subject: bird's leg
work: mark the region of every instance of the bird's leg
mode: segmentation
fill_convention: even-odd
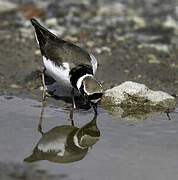
[[[74,126],[73,114],[73,110],[74,110],[73,108],[70,112],[69,120],[71,121],[71,125]]]
[[[51,96],[47,93],[46,89],[47,91],[47,87],[45,83],[45,74],[46,68],[44,67],[41,71],[42,80],[43,92],[42,96],[42,100],[45,101],[47,96]]]
[[[42,130],[42,123],[44,111],[46,106],[46,102],[43,102],[41,111],[40,115],[40,119],[38,125],[38,131],[43,135],[44,134]]]
[[[92,106],[94,110],[95,115],[96,117],[98,113],[97,110],[97,104],[93,104]]]
[[[74,87],[71,92],[72,98],[72,109],[76,109],[75,99],[74,94]]]
[[[168,120],[171,120],[170,114],[170,110],[166,110],[165,112],[168,118]]]
[[[44,74],[46,70],[46,68],[43,68],[41,72],[42,80],[43,92],[42,97],[43,103],[45,101],[46,97],[46,88],[47,90],[45,83],[45,76],[44,78],[45,75]]]
[[[75,110],[76,108],[74,96],[74,87],[71,92],[72,100],[72,108],[70,112],[69,119],[71,121],[71,125],[74,126],[73,115],[74,108]]]

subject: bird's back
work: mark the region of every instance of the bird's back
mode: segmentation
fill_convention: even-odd
[[[57,65],[62,65],[62,63],[69,62],[70,69],[77,66],[77,65],[82,64],[92,65],[90,55],[86,51],[79,47],[71,43],[61,39],[51,32],[44,27],[40,24],[35,19],[31,19],[32,25],[34,26],[36,35],[36,38],[41,50],[42,55],[46,57],[45,58],[50,60],[54,62]]]
[[[90,56],[86,51],[79,47],[69,42],[63,41],[62,42],[57,39],[49,39],[44,46],[41,47],[41,50],[44,56],[48,59],[52,61],[57,65],[62,65],[62,63],[69,62],[69,65],[70,69],[71,69],[81,64],[86,64],[91,66],[91,60]]]

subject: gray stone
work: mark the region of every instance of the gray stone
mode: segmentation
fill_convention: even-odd
[[[129,109],[129,111],[133,110],[135,111],[140,110],[138,111],[143,111],[143,110],[147,112],[160,110],[165,111],[174,109],[176,102],[175,98],[167,93],[160,91],[153,91],[143,84],[136,83],[131,81],[127,81],[116,87],[106,90],[102,99],[102,103],[101,103],[104,109],[111,109],[111,106],[119,106],[123,108],[125,110]]]

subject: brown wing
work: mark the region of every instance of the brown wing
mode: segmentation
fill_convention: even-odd
[[[91,65],[91,62],[89,54],[86,51],[79,47],[69,42],[63,40],[59,38],[54,34],[49,31],[44,27],[36,20],[35,19],[31,19],[31,22],[35,29],[37,40],[38,40],[42,55],[59,65],[60,65],[64,62],[70,62],[70,68],[72,68],[80,64],[86,64]]]
[[[57,65],[61,65],[64,62],[70,62],[70,68],[72,68],[80,64],[86,64],[91,65],[91,60],[89,55],[86,51],[79,47],[69,42],[64,41],[62,42],[61,42],[57,40],[48,40],[44,47],[41,47],[43,53],[46,57],[48,59],[55,62]]]

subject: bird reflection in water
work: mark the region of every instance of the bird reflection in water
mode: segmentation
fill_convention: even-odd
[[[93,119],[82,127],[80,128],[74,126],[73,115],[73,111],[70,112],[70,115],[71,125],[66,125],[58,126],[53,128],[47,132],[44,133],[42,130],[42,125],[41,127],[45,105],[44,103],[43,106],[41,113],[38,129],[42,136],[41,138],[34,149],[32,154],[23,160],[26,162],[34,162],[42,160],[46,160],[57,163],[68,163],[78,161],[82,159],[87,155],[89,148],[93,146],[98,141],[100,136],[100,132],[98,128],[96,123],[97,119],[97,115],[95,115]]]

